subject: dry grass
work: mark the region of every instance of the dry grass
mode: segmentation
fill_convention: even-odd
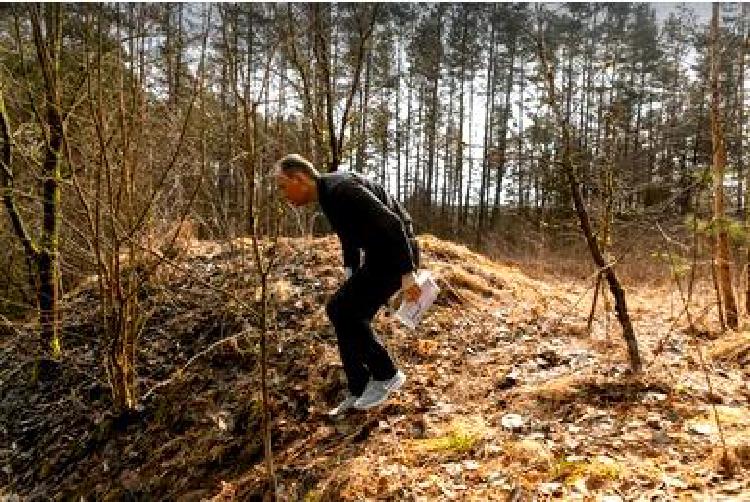
[[[545,402],[549,404],[564,403],[575,399],[586,379],[583,375],[570,374],[558,377],[545,381],[543,385],[536,385],[518,390],[530,404],[538,401]]]
[[[191,244],[195,239],[196,232],[194,223],[189,218],[182,221],[166,222],[157,225],[142,238],[143,247],[151,251],[162,253],[169,258],[174,259],[178,259],[183,257],[187,254]]]
[[[729,477],[733,477],[743,469],[750,469],[750,440],[743,437],[735,440],[728,443],[725,450],[722,446],[715,446],[712,450],[707,463],[717,472],[721,473]]]
[[[135,247],[135,257],[131,256],[130,251],[122,251],[118,257],[123,270],[129,268],[150,272],[149,281],[156,283],[164,283],[174,279],[176,272],[172,266],[161,266],[165,260],[173,262],[181,262],[189,255],[193,246],[196,242],[195,233],[195,225],[189,218],[181,221],[170,221],[158,223],[145,231],[138,237]],[[128,249],[124,245],[122,249]]]
[[[484,279],[476,275],[469,273],[455,265],[448,266],[441,272],[441,276],[450,284],[455,288],[460,288],[480,295],[484,297],[492,297],[494,294],[494,288],[490,287]]]
[[[608,482],[617,480],[624,474],[625,468],[612,459],[607,457],[601,457],[590,460],[571,461],[562,460],[553,466],[551,473],[553,478],[567,484],[573,484],[577,480],[582,478],[585,479],[586,485],[589,489],[598,489],[604,487]]]
[[[428,439],[418,440],[415,445],[418,450],[433,452],[441,452],[463,454],[468,453],[474,449],[477,444],[479,439],[477,435],[467,431],[452,431],[446,435]]]
[[[420,235],[419,241],[423,259],[423,266],[433,271],[442,290],[438,303],[444,305],[459,305],[483,310],[488,303],[495,301],[504,304],[514,304],[528,300],[534,305],[540,302],[544,303],[550,289],[546,284],[530,277],[520,270],[516,263],[500,260],[494,261],[482,255],[477,254],[465,246],[440,240],[430,235]],[[525,312],[524,315],[538,316],[539,312]]]
[[[500,224],[485,236],[483,247],[477,251],[492,258],[513,263],[531,277],[547,281],[551,279],[580,280],[589,277],[595,270],[587,245],[581,237],[575,217],[565,222],[558,222],[555,230],[542,230],[529,219],[515,215],[504,215]],[[611,254],[619,259],[616,268],[619,277],[625,287],[673,287],[669,259],[663,256],[665,239],[655,226],[628,221],[620,221],[615,224]],[[681,217],[669,221],[660,221],[661,226],[671,238],[688,246],[692,245],[692,230]],[[700,250],[697,259],[699,263],[698,282],[711,283],[710,269],[705,265],[709,250],[704,246]],[[676,263],[690,263],[693,256],[674,245],[670,247]],[[733,274],[737,277],[741,276],[742,263],[738,260]],[[732,256],[740,256],[739,249],[733,246]],[[473,242],[473,238],[464,236],[469,242]]]
[[[409,445],[407,449],[412,451],[417,456],[429,453],[433,453],[448,457],[467,454],[475,450],[485,435],[486,431],[486,426],[478,419],[469,420],[463,419],[456,419],[449,424],[446,428],[440,431],[433,437],[413,440]]]
[[[439,344],[436,340],[423,338],[421,338],[416,340],[416,342],[414,345],[414,354],[419,357],[425,358],[432,357],[436,355],[439,348]]]
[[[746,407],[717,405],[715,408],[718,418],[726,432],[727,430],[737,428],[741,429],[750,428],[750,412]],[[686,425],[708,424],[715,427],[715,417],[713,408],[697,415],[688,421]]]
[[[508,462],[521,465],[540,470],[547,471],[552,468],[554,460],[553,455],[547,446],[538,441],[526,439],[515,441],[509,441],[503,444],[503,453],[504,457]]]
[[[740,364],[750,362],[750,332],[743,332],[736,334],[727,334],[713,343],[709,350],[710,357],[714,360],[719,361],[731,362]]]

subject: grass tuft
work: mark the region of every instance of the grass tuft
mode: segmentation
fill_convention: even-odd
[[[474,427],[469,424],[465,424],[457,422],[451,425],[451,427],[444,433],[435,437],[416,440],[413,445],[417,451],[424,452],[436,452],[446,454],[465,454],[474,450],[483,436],[482,427]]]
[[[591,489],[602,487],[609,481],[614,481],[619,479],[623,470],[619,464],[609,459],[606,461],[598,459],[588,460],[579,460],[571,461],[563,459],[555,464],[552,469],[552,475],[553,479],[558,480],[566,484],[573,484],[577,480],[585,477],[587,486]]]

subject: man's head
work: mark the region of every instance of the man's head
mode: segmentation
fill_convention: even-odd
[[[297,154],[291,154],[282,158],[276,163],[275,172],[276,181],[283,194],[290,203],[296,206],[301,206],[306,205],[317,200],[317,180],[319,173],[311,163],[303,157]]]

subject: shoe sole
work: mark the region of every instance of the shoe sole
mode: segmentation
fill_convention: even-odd
[[[340,409],[333,409],[328,411],[327,414],[330,417],[335,417],[343,415],[348,411],[354,407],[346,407],[348,408]]]
[[[387,400],[388,397],[391,391],[387,391],[382,397],[376,401],[367,404],[366,406],[360,405],[355,404],[353,407],[358,410],[366,410],[371,409],[378,406]]]
[[[400,373],[401,377],[397,380],[390,386],[386,388],[389,393],[394,392],[398,390],[402,387],[406,380],[406,376],[402,373]]]
[[[381,404],[386,401],[391,393],[396,391],[400,389],[406,381],[406,377],[402,373],[402,377],[394,382],[391,386],[386,387],[386,393],[382,397],[382,398],[369,404],[365,406],[358,406],[356,402],[354,403],[353,408],[360,410],[365,410],[373,408]]]
[[[328,411],[327,414],[330,417],[334,417],[339,416],[344,414],[348,411],[352,409],[355,409],[354,405],[354,401],[352,403],[346,406],[338,406]]]

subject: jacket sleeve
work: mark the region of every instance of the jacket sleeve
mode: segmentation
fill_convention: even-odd
[[[416,269],[412,256],[411,245],[402,219],[378,199],[373,193],[363,186],[358,184],[348,184],[344,192],[347,209],[348,219],[353,231],[362,236],[362,241],[367,249],[375,249],[395,267],[397,272],[403,275]]]
[[[344,232],[339,232],[338,236],[341,243],[343,255],[343,263],[345,268],[350,268],[354,272],[360,268],[361,264],[361,258],[360,249],[353,245],[349,237]]]

